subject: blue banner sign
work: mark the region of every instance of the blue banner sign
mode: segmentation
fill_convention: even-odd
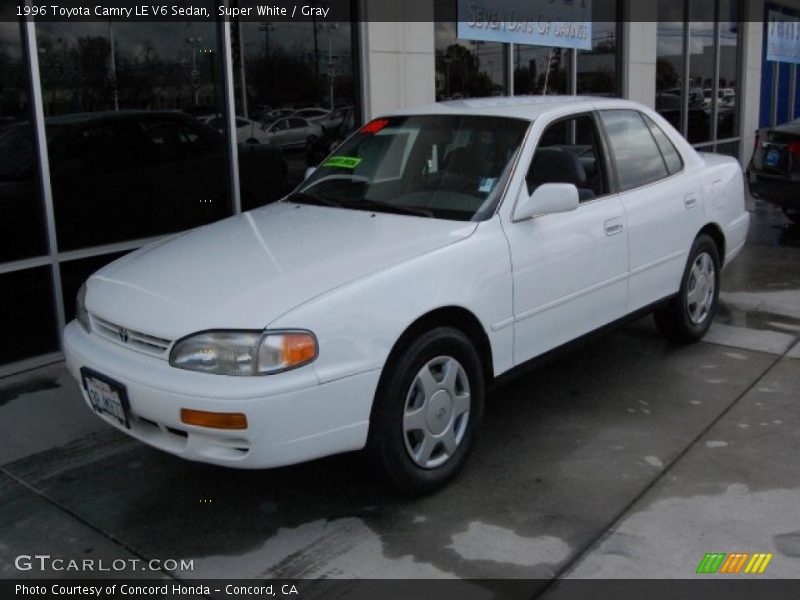
[[[458,23],[457,34],[460,39],[524,44],[564,48],[591,49],[592,43],[591,0],[458,0]]]
[[[800,19],[782,14],[776,11],[769,11],[767,50],[767,60],[770,61],[800,64]]]

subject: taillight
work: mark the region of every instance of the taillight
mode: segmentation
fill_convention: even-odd
[[[787,146],[789,153],[793,155],[795,158],[800,157],[800,141],[791,141]]]

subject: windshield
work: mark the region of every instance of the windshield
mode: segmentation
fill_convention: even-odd
[[[486,219],[491,215],[498,202],[530,121],[518,119],[491,117],[439,115],[396,117],[374,120],[363,127],[343,144],[289,197],[290,201],[319,204],[364,210],[390,212],[464,221]]]

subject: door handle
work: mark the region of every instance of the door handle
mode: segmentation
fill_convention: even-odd
[[[692,194],[685,196],[684,203],[686,209],[692,209],[698,205],[698,200],[696,195]]]
[[[618,234],[622,232],[624,228],[621,218],[617,217],[612,219],[606,220],[604,224],[604,228],[606,235],[611,236]]]

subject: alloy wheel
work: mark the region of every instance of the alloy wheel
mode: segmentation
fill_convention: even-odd
[[[448,356],[439,356],[427,362],[418,372],[414,378],[407,394],[403,416],[403,435],[406,449],[411,459],[417,466],[427,469],[440,467],[452,458],[464,438],[470,415],[470,389],[469,380],[463,367],[455,358]]]

